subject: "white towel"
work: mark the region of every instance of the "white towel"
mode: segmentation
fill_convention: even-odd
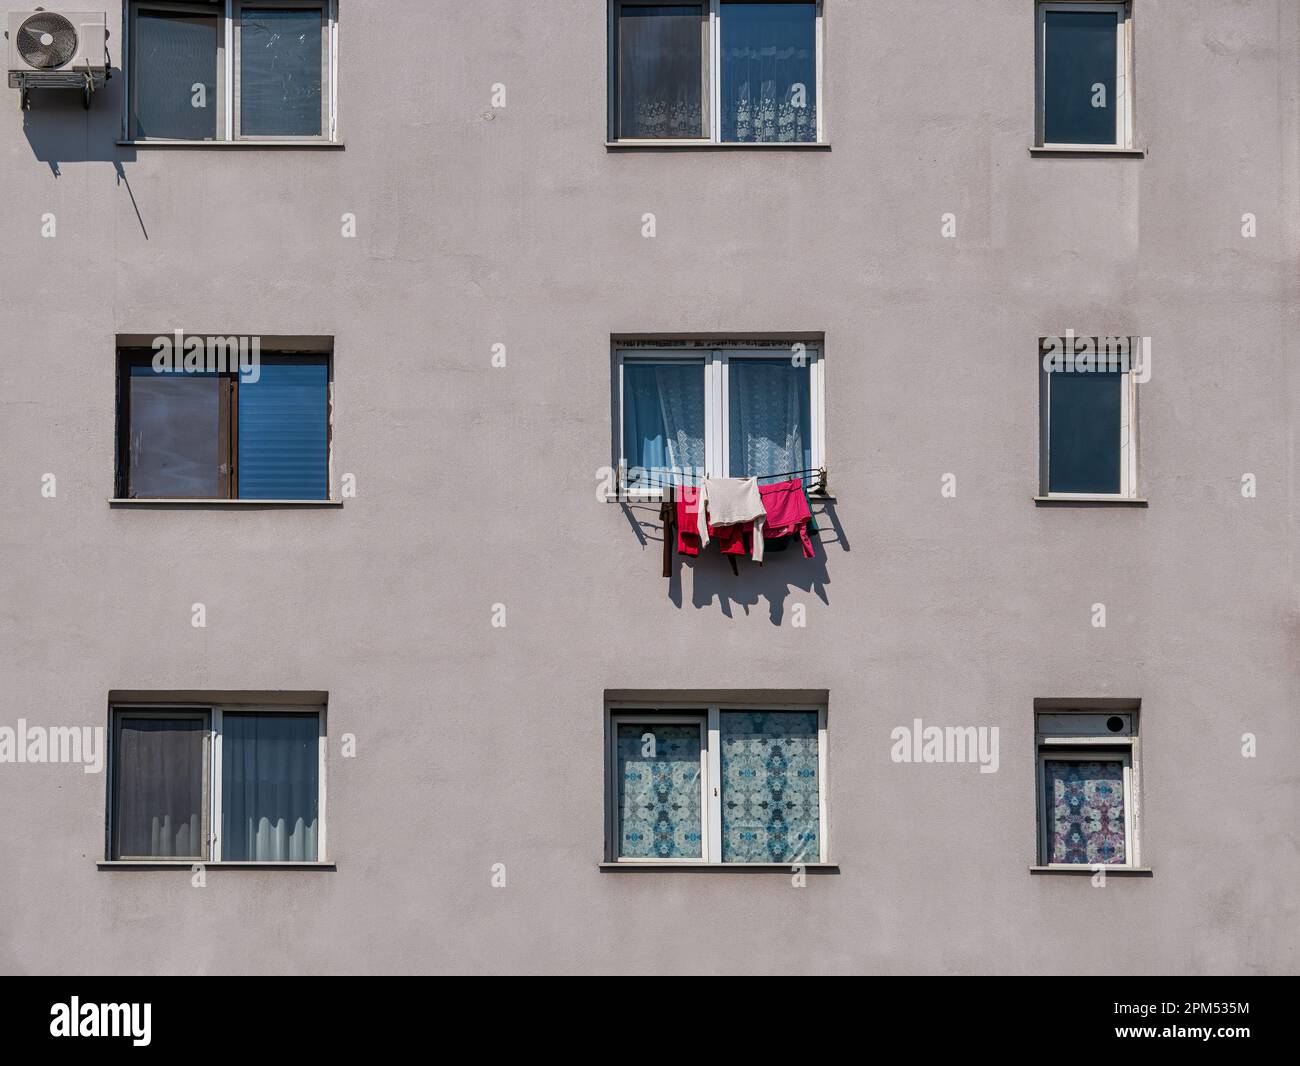
[[[763,530],[766,514],[756,477],[746,478],[704,478],[700,490],[698,508],[698,529],[702,547],[709,543],[708,525],[727,526],[750,522],[754,523],[752,558],[755,562],[763,562]]]

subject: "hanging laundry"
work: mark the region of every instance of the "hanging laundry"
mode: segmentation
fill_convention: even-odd
[[[814,553],[809,535],[809,527],[813,520],[810,505],[801,480],[795,479],[789,481],[762,486],[759,490],[766,514],[765,527],[765,536],[769,538],[786,538],[798,535],[801,541],[805,558],[812,558]],[[775,550],[784,550],[785,543]]]
[[[676,512],[676,541],[679,554],[692,557],[699,556],[701,544],[699,525],[698,503],[700,490],[698,486],[684,486],[677,489]],[[708,535],[718,541],[720,552],[725,555],[749,555],[752,549],[752,527],[747,534],[744,526],[716,527],[709,524]]]
[[[702,547],[709,543],[711,527],[743,527],[752,522],[752,560],[761,563],[763,559],[763,529],[766,519],[766,512],[756,477],[744,478],[705,478],[700,490],[697,512],[697,527]],[[745,529],[740,534],[743,540]]]

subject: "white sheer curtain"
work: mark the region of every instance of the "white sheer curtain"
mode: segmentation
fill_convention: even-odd
[[[743,359],[731,358],[728,371],[729,413],[729,464],[731,477],[764,477],[805,470],[811,466],[810,408],[810,383],[808,366],[796,367],[787,359]]]
[[[623,370],[624,411],[624,454],[629,470],[640,469],[657,472],[703,472],[705,463],[704,362],[659,362],[627,360]]]

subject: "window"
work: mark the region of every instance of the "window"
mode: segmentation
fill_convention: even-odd
[[[824,708],[766,707],[729,707],[724,705],[681,709],[620,707],[612,711],[609,722],[609,859],[616,862],[779,864],[828,862],[825,790],[826,729]]]
[[[109,858],[119,861],[177,859],[238,862],[316,862],[324,855],[324,716],[321,710],[143,706],[115,706],[113,713],[109,826]]]
[[[202,351],[195,353],[192,369],[184,369],[182,355],[162,363],[151,350],[123,349],[119,353],[118,498],[154,499],[326,500],[329,496],[330,368],[328,354],[266,354],[254,362],[208,358]],[[209,370],[202,367],[232,365],[234,370]]]
[[[1048,3],[1038,4],[1037,54],[1038,58],[1037,142],[1040,146],[1132,148],[1131,18],[1126,3]]]
[[[620,486],[626,490],[654,492],[666,484],[683,484],[683,475],[722,477],[756,477],[769,482],[823,467],[821,348],[801,343],[715,347],[703,343],[663,347],[615,346]]]
[[[329,141],[335,136],[333,79],[336,17],[333,0],[274,0],[264,3],[230,0],[206,3],[135,0],[130,6],[127,28],[128,79],[126,137],[135,140],[277,140]]]
[[[1139,866],[1138,816],[1138,714],[1136,702],[1114,700],[1123,706],[1115,709],[1080,709],[1062,705],[1037,711],[1039,864],[1045,867],[1111,866],[1130,869]],[[1052,706],[1062,701],[1041,701]]]
[[[1131,499],[1137,497],[1137,396],[1135,371],[1139,365],[1140,338],[1044,338],[1040,342],[1040,496],[1079,499]]]
[[[713,143],[811,143],[823,141],[820,104],[822,19],[820,2],[741,2],[729,0],[681,4],[647,3],[640,0],[610,0],[610,138],[614,141],[671,141]]]

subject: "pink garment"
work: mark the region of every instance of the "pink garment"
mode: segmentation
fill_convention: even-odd
[[[800,480],[796,480],[763,486],[759,490],[766,513],[765,534],[769,539],[797,533],[802,541],[804,558],[812,558],[814,554],[807,527],[812,516]]]
[[[701,539],[698,529],[698,507],[699,491],[697,486],[677,487],[676,513],[677,517],[677,549],[680,555],[699,556]],[[749,555],[752,549],[752,524],[744,526],[715,527],[710,524],[707,528],[710,537],[718,541],[720,552],[725,555]]]

